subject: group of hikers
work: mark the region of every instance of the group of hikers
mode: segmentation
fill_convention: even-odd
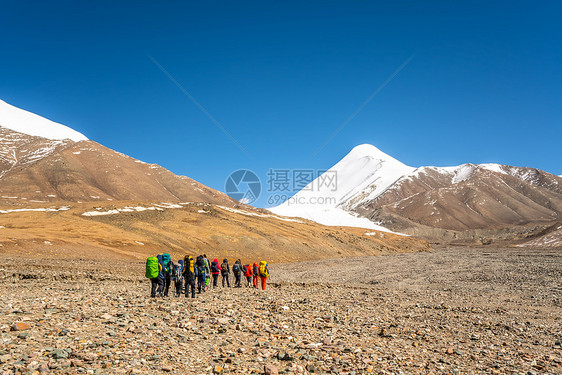
[[[205,254],[197,256],[195,260],[191,255],[187,255],[176,263],[172,261],[170,254],[166,253],[160,255],[149,257],[146,262],[146,272],[145,276],[151,280],[151,297],[168,297],[170,286],[174,282],[176,298],[184,293],[187,298],[190,294],[195,299],[196,287],[199,294],[208,290],[212,287],[218,287],[219,274],[222,278],[222,287],[230,287],[230,273],[234,274],[234,287],[242,288],[242,277],[246,277],[246,287],[261,288],[265,291],[267,279],[269,275],[268,263],[264,261],[251,264],[243,264],[239,258],[231,268],[226,258],[220,265],[216,258],[211,263]]]

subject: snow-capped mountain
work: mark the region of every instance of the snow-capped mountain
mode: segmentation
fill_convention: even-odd
[[[233,206],[238,203],[225,194],[205,186],[185,176],[178,176],[158,165],[145,163],[105,147],[93,141],[88,140],[84,135],[68,127],[0,101],[0,203],[15,205],[26,204],[30,202],[48,202],[63,201],[74,202],[128,200],[195,201]]]
[[[372,145],[365,144],[356,147],[339,162],[322,175],[309,184],[289,200],[280,205],[269,210],[279,215],[303,217],[327,225],[362,227],[381,230],[388,230],[365,218],[359,217],[351,212],[356,205],[363,201],[375,198],[404,175],[412,172],[415,168],[407,166],[397,160],[382,152]]]
[[[425,167],[415,168],[407,166],[370,145],[362,145],[356,147],[337,164],[288,201],[269,210],[277,214],[307,218],[328,225],[344,225],[364,227],[382,226],[391,230],[425,237],[454,239],[464,237],[472,239],[485,236],[482,232],[504,230],[508,228],[521,227],[519,232],[527,230],[525,226],[551,223],[562,219],[562,178],[536,169],[493,164],[465,164],[454,167]],[[334,191],[317,187],[331,173],[337,175],[337,186]]]
[[[57,123],[35,114],[13,106],[1,100],[0,101],[0,126],[14,131],[32,136],[40,137],[52,140],[62,140],[69,139],[76,142],[85,140],[89,140],[84,135],[64,125]]]

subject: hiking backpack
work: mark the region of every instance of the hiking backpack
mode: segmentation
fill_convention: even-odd
[[[220,272],[219,271],[218,264],[218,262],[213,261],[211,264],[211,272],[216,273]]]
[[[185,270],[184,274],[195,274],[195,262],[192,256],[186,256],[184,259],[184,264]]]
[[[157,278],[159,273],[158,260],[158,258],[153,256],[154,257],[148,257],[146,261],[146,267],[145,274],[146,278],[152,279],[153,278]]]
[[[260,277],[268,277],[269,275],[267,267],[268,265],[266,261],[261,261],[259,267],[259,273]]]
[[[171,271],[170,267],[171,263],[171,257],[169,253],[163,253],[162,255],[163,271],[167,273],[170,273]]]
[[[204,275],[206,272],[206,267],[205,262],[202,256],[201,255],[197,257],[197,260],[196,265],[199,271],[199,273]]]
[[[232,268],[232,270],[235,274],[239,274],[240,272],[240,265],[239,263],[235,263]]]
[[[172,280],[177,281],[181,281],[182,279],[182,269],[181,265],[177,264],[173,264],[172,273]]]

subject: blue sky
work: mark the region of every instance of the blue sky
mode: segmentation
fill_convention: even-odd
[[[234,170],[245,168],[255,171],[265,184],[268,169],[327,169],[358,144],[369,143],[411,166],[493,162],[538,168],[562,175],[561,141],[562,137],[562,3],[558,1],[471,1],[465,2],[437,1],[275,2],[242,1],[168,2],[137,1],[133,2],[16,1],[3,3],[0,19],[3,46],[0,52],[0,99],[76,129],[99,143],[144,161],[158,163],[176,173],[188,176],[222,191],[227,177]],[[341,131],[315,154],[337,129],[409,58],[413,57]],[[149,57],[158,62],[217,122],[213,122]],[[225,129],[246,152],[242,151],[217,125]],[[266,193],[255,204],[267,207]]]

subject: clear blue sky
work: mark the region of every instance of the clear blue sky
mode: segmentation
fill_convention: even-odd
[[[77,129],[96,142],[145,161],[157,163],[176,173],[189,176],[220,191],[231,171],[245,167],[258,173],[265,184],[267,169],[324,169],[330,167],[356,145],[368,142],[411,166],[493,162],[538,168],[562,175],[562,1],[393,1],[319,2],[209,1],[186,2],[122,1],[12,1],[3,3],[0,18],[2,45],[0,52],[0,99]],[[244,153],[149,59],[150,54],[249,153]],[[313,158],[313,153],[413,54],[411,61]],[[267,206],[265,194],[255,205]]]

